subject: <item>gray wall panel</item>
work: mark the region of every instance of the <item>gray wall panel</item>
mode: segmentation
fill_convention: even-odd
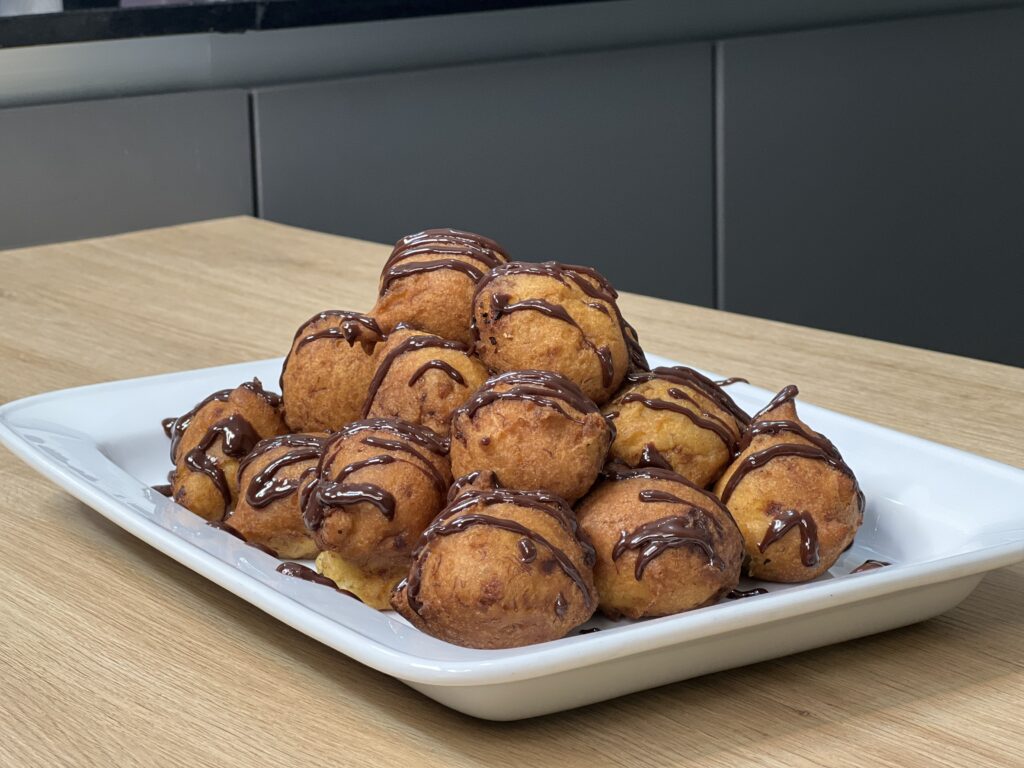
[[[430,226],[454,226],[479,231],[502,241],[518,259],[577,261],[596,265],[619,287],[705,305],[712,300],[711,149],[711,46],[697,43],[429,70],[261,90],[254,95],[262,216],[285,223],[383,241]]]
[[[50,105],[0,110],[0,249],[94,236],[223,216],[252,213],[251,161],[247,99],[244,91],[212,91]]]
[[[1024,283],[1024,11],[1014,10],[732,40],[722,44],[721,206],[724,308],[1024,366],[1024,335],[1021,287]]]

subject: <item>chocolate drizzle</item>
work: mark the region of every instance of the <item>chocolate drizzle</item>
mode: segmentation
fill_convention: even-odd
[[[498,489],[502,487],[495,473],[489,470],[474,470],[454,480],[448,491],[447,498],[447,504],[453,502],[457,497],[461,495],[466,488],[473,486],[482,478],[486,477],[486,490]],[[481,490],[479,487],[474,490]]]
[[[368,392],[362,410],[364,419],[368,414],[379,389],[395,361],[404,354],[425,349],[445,349],[468,354],[468,347],[460,342],[443,339],[435,335],[424,334],[410,336],[404,339],[388,352],[379,363],[368,388]],[[409,386],[413,385],[418,378],[430,368],[441,368],[454,380],[464,385],[466,384],[460,373],[443,360],[431,360],[417,370],[409,380]]]
[[[671,548],[692,547],[701,551],[708,560],[708,564],[722,570],[725,564],[716,556],[713,535],[721,532],[721,524],[705,510],[670,494],[659,491],[646,490],[640,492],[640,500],[646,502],[666,502],[686,505],[690,508],[685,515],[667,516],[642,524],[631,533],[622,530],[619,540],[612,550],[612,559],[617,560],[628,550],[638,550],[634,571],[635,579],[639,581],[650,562]]]
[[[409,607],[418,614],[423,607],[418,598],[423,567],[429,555],[428,547],[437,537],[455,535],[475,526],[486,526],[515,533],[520,537],[515,547],[522,562],[531,562],[536,558],[538,549],[543,549],[551,555],[554,563],[581,591],[588,609],[593,606],[594,596],[581,573],[566,552],[551,543],[546,537],[517,521],[473,510],[499,504],[509,504],[539,511],[551,517],[580,547],[586,567],[593,567],[596,557],[593,547],[580,530],[570,506],[560,497],[541,491],[522,491],[503,489],[466,491],[440,513],[423,533],[413,553],[413,565],[405,586]]]
[[[463,414],[470,418],[481,408],[500,400],[523,400],[554,410],[569,419],[579,421],[563,408],[563,404],[581,413],[597,413],[598,409],[592,400],[586,397],[576,384],[551,371],[522,370],[507,372],[490,378],[461,406],[456,409],[453,416]]]
[[[215,392],[205,398],[182,416],[164,418],[161,422],[164,433],[171,439],[170,450],[170,456],[172,463],[176,463],[177,450],[183,435],[190,425],[193,418],[205,405],[215,401],[225,402],[229,400],[232,393],[239,388],[244,388],[262,398],[270,407],[275,408],[279,407],[281,403],[281,397],[275,393],[265,391],[259,378],[254,378],[250,381],[244,382],[234,389],[226,389]]]
[[[324,445],[314,479],[304,488],[304,497],[300,500],[305,525],[314,532],[322,527],[328,511],[364,503],[372,504],[387,520],[393,520],[396,508],[396,500],[391,492],[371,483],[348,482],[348,477],[366,467],[387,465],[397,462],[405,463],[416,468],[428,477],[443,497],[448,486],[446,479],[432,462],[416,448],[420,447],[440,456],[447,455],[447,443],[428,428],[395,419],[372,418],[351,423],[329,437]],[[373,434],[364,436],[361,441],[364,445],[392,452],[374,455],[353,462],[345,466],[331,479],[324,474],[345,439],[368,431],[389,433],[399,439],[393,439]],[[395,454],[404,452],[416,460],[411,461]]]
[[[592,268],[549,261],[541,263],[511,262],[491,269],[477,284],[473,302],[475,308],[479,297],[492,280],[505,276],[526,274],[550,277],[565,285],[573,284],[592,300],[584,303],[589,308],[609,316],[608,307],[613,311],[625,345],[632,370],[647,370],[649,367],[634,328],[625,321],[617,305],[618,294],[606,278]],[[509,304],[510,298],[503,294],[492,294],[490,308],[493,315],[489,322],[496,322],[501,315],[520,310],[534,310],[564,321],[579,329],[585,345],[594,351],[601,366],[603,387],[608,388],[614,380],[614,368],[611,357],[611,351],[606,347],[599,347],[587,338],[582,328],[564,307],[539,299],[527,299]],[[474,338],[479,342],[480,336],[474,313],[472,328]]]
[[[533,542],[528,538],[521,538],[518,543],[520,561],[527,564],[532,562],[536,559],[537,553],[537,549]]]
[[[637,467],[655,467],[669,470],[673,469],[670,463],[653,443],[646,443],[640,455]]]
[[[513,303],[508,294],[491,294],[491,308],[490,322],[497,322],[502,316],[521,311],[536,311],[548,317],[558,319],[574,327],[580,332],[582,343],[593,351],[600,361],[602,377],[602,386],[606,388],[612,385],[614,374],[614,365],[610,349],[606,346],[598,346],[589,339],[583,329],[564,307],[542,299],[527,299]],[[596,303],[588,303],[587,307],[600,308],[608,315],[603,305]]]
[[[486,270],[497,267],[507,261],[506,252],[494,241],[473,233],[449,229],[432,229],[404,237],[398,241],[383,268],[379,291],[380,295],[385,294],[394,281],[410,276],[438,270],[450,270],[460,272],[475,283],[482,278]]]
[[[759,552],[764,553],[770,545],[778,541],[791,529],[795,527],[799,530],[801,542],[801,561],[805,567],[815,567],[819,561],[819,547],[817,533],[817,526],[811,514],[791,509],[775,508],[772,512],[772,520],[762,540],[758,546]]]
[[[747,598],[768,593],[768,590],[764,588],[753,588],[748,590],[742,590],[736,589],[732,590],[726,594],[726,598],[732,600]]]
[[[240,459],[247,455],[261,438],[250,423],[242,415],[234,414],[216,422],[209,428],[201,440],[184,456],[184,465],[188,470],[206,475],[214,484],[223,497],[226,506],[231,504],[231,492],[223,471],[215,457],[208,453],[219,438],[223,453],[228,457]]]
[[[358,596],[347,590],[340,588],[335,581],[300,563],[294,562],[284,562],[277,566],[276,571],[284,575],[297,578],[334,589],[338,592],[362,602]]]
[[[351,348],[356,342],[360,342],[367,353],[372,352],[373,346],[385,336],[376,319],[363,314],[347,310],[334,309],[323,311],[311,317],[298,328],[293,337],[292,346],[283,364],[279,380],[280,389],[284,390],[284,374],[293,356],[303,347],[310,343],[321,340],[344,340]],[[340,320],[339,325],[326,327],[318,331],[307,332],[310,326],[332,320]]]
[[[750,383],[747,379],[740,377],[731,377],[724,379],[713,382],[720,387],[725,387],[737,383]]]
[[[466,386],[465,380],[461,373],[449,363],[443,360],[438,359],[434,359],[426,362],[417,369],[411,376],[408,382],[407,386],[413,386],[428,370],[438,370],[442,372],[459,385]]]
[[[251,478],[245,490],[245,499],[248,505],[254,508],[262,508],[277,500],[295,494],[305,479],[315,472],[315,463],[306,469],[298,478],[278,478],[277,473],[285,467],[304,462],[315,462],[319,459],[325,438],[317,435],[293,434],[266,439],[258,443],[253,449],[240,463],[238,469],[239,481],[245,469],[253,460],[277,449],[286,448],[291,449],[272,460]]]
[[[884,567],[890,566],[891,563],[884,561],[869,559],[854,569],[849,573],[859,573]]]
[[[732,416],[740,427],[744,427],[750,422],[750,418],[719,385],[694,369],[683,366],[659,367],[647,372],[633,372],[627,375],[625,380],[627,384],[634,385],[655,380],[670,382],[695,391]],[[678,388],[669,388],[669,395],[675,399],[687,401],[696,407],[697,413],[681,407],[668,408],[666,401],[656,401],[665,404],[664,409],[683,412],[699,426],[715,431],[728,446],[734,446],[737,439],[724,420],[707,412],[692,396]]]
[[[853,480],[860,506],[863,511],[863,497],[852,470],[843,460],[835,446],[821,434],[810,430],[800,423],[792,420],[763,420],[763,416],[786,402],[792,401],[798,393],[796,386],[790,385],[785,388],[763,409],[756,415],[745,431],[737,449],[740,454],[748,448],[756,435],[793,434],[808,442],[804,443],[792,442],[775,444],[751,453],[739,461],[721,494],[722,502],[727,502],[743,478],[752,471],[759,468],[780,457],[791,456],[821,461],[844,474]]]

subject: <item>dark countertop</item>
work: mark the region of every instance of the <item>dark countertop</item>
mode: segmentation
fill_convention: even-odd
[[[601,0],[199,0],[171,3],[148,0],[64,0],[62,12],[24,13],[0,17],[0,48],[74,42],[197,33],[241,33],[251,31],[443,15],[461,13],[528,8],[605,1]]]

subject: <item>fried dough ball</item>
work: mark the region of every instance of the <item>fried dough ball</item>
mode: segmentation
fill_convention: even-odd
[[[510,371],[491,378],[464,404],[455,411],[452,421],[451,458],[454,475],[461,476],[479,470],[490,470],[508,487],[546,490],[571,502],[581,497],[592,485],[602,467],[613,437],[613,430],[594,404],[570,381],[551,371]]]
[[[693,369],[678,366],[657,368],[650,372],[637,372],[627,375],[624,387],[602,411],[616,426],[616,437],[611,448],[611,456],[630,466],[658,466],[676,471],[700,487],[705,487],[722,473],[731,460],[749,418],[720,386]]]
[[[448,436],[452,411],[468,398],[487,378],[487,370],[479,360],[468,355],[468,347],[460,342],[446,340],[434,335],[401,327],[390,335],[379,349],[377,369],[370,383],[362,413],[363,417],[397,418],[426,426],[440,435]]]
[[[296,331],[290,351],[283,364],[281,382],[285,419],[292,432],[317,432],[335,430],[360,417],[363,402],[375,368],[374,348],[384,338],[375,318],[346,310],[327,310],[312,317]]]
[[[408,571],[412,551],[420,534],[446,503],[446,494],[452,480],[445,441],[427,428],[398,420],[377,418],[353,422],[329,437],[317,468],[315,486],[310,489],[303,511],[305,523],[319,549],[330,552],[318,558],[318,567],[333,580],[374,607],[385,609],[390,588]]]
[[[268,548],[282,558],[312,559],[318,550],[303,522],[301,503],[304,499],[304,491],[312,481],[327,434],[288,434],[261,441],[241,462],[238,469],[239,493],[237,504],[225,521],[247,541]]]
[[[473,341],[470,328],[472,300],[475,284],[490,269],[508,261],[504,249],[494,241],[477,234],[451,229],[430,229],[403,238],[397,242],[383,270],[379,285],[379,298],[372,312],[387,333],[401,323],[438,336],[468,344]]]
[[[279,412],[280,398],[274,393],[265,391],[258,378],[234,388],[213,393],[187,413],[175,419],[164,419],[164,428],[171,440],[170,454],[175,470],[171,479],[171,499],[209,521],[219,521],[234,503],[238,493],[237,468],[239,463],[261,439],[288,431]]]
[[[742,536],[726,508],[712,495],[671,470],[656,468],[634,469],[612,463],[602,479],[580,503],[576,511],[581,528],[596,548],[595,581],[600,597],[600,610],[611,619],[665,616],[714,604],[739,583],[744,551]]]
[[[780,582],[800,582],[812,579],[827,571],[851,543],[863,517],[864,499],[852,471],[831,442],[798,419],[794,400],[799,390],[791,385],[782,390],[761,412],[754,416],[740,443],[740,454],[716,483],[715,492],[728,507],[742,532],[748,557],[748,573],[755,578]]]
[[[592,577],[593,549],[579,530],[570,507],[564,500],[545,492],[506,490],[465,491],[434,520],[421,537],[408,578],[399,584],[392,595],[391,606],[420,630],[449,642],[472,648],[511,648],[560,638],[592,616],[598,601]]]
[[[499,372],[524,369],[552,370],[574,382],[588,397],[600,404],[606,402],[618,388],[632,364],[646,369],[646,362],[635,338],[635,332],[624,323],[616,303],[617,294],[605,278],[592,269],[550,262],[540,263],[512,262],[493,269],[478,283],[473,301],[473,316],[476,352],[488,367]]]

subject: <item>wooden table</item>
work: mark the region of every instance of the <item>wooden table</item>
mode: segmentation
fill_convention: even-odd
[[[1024,765],[1024,566],[995,572],[963,605],[943,617],[898,631],[685,682],[537,720],[497,725],[459,715],[301,635],[151,549],[0,451],[0,764],[16,766],[89,765],[279,765],[507,766],[578,765],[797,766]],[[297,325],[322,307],[369,309],[386,247],[238,217],[89,241],[0,252],[0,402],[63,387],[282,355]],[[774,389],[797,382],[808,401],[1020,466],[1023,462],[1024,370],[645,298],[626,295],[621,305],[649,350]]]

